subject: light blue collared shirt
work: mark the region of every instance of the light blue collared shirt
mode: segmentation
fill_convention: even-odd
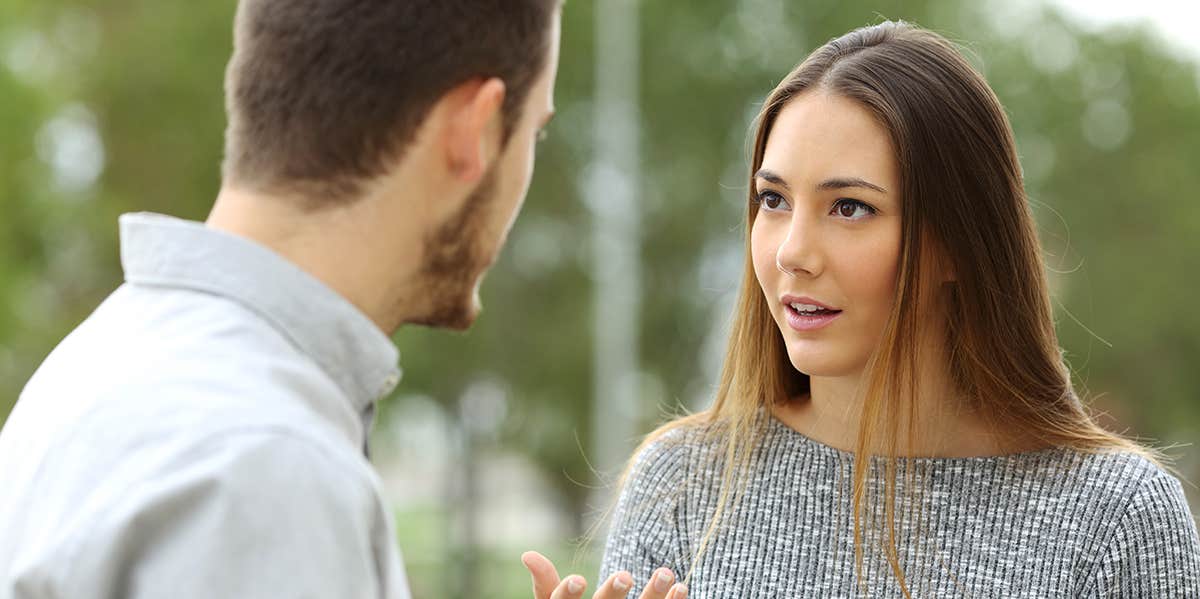
[[[257,243],[192,222],[148,213],[121,216],[122,259],[126,282],[52,352],[27,385],[0,435],[0,599],[55,598],[170,598],[251,597],[408,598],[409,594],[389,508],[378,478],[364,454],[376,402],[399,383],[398,352],[389,338],[347,300],[290,262]]]

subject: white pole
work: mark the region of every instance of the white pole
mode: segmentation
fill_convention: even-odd
[[[595,3],[595,67],[594,134],[596,151],[585,196],[595,218],[592,238],[594,326],[594,372],[591,463],[603,474],[613,474],[627,457],[640,409],[638,398],[640,278],[640,133],[638,100],[639,46],[638,0],[600,0]],[[602,506],[610,499],[609,490],[604,488],[593,499],[593,506]]]

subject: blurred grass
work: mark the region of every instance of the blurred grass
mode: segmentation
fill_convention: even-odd
[[[579,551],[578,546],[567,540],[546,546],[499,546],[480,544],[474,550],[477,571],[471,576],[457,576],[467,557],[448,537],[452,527],[450,511],[438,505],[429,504],[395,512],[396,534],[401,549],[413,596],[418,599],[431,599],[449,596],[482,597],[501,599],[528,599],[532,597],[530,576],[519,559],[525,551],[534,550],[544,554],[555,563],[561,576],[572,574],[582,575],[589,583],[588,596],[593,591],[602,555],[597,551]],[[460,588],[467,578],[481,582],[486,588],[476,589]]]

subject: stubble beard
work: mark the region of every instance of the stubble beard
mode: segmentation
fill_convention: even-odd
[[[488,225],[495,207],[496,177],[497,169],[492,167],[458,212],[426,237],[424,247],[426,258],[416,285],[418,296],[424,296],[423,311],[409,320],[413,324],[464,331],[473,324],[480,310],[477,294],[478,284],[494,258],[487,246]]]

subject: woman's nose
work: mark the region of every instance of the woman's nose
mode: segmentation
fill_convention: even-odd
[[[776,252],[776,266],[782,272],[790,276],[816,277],[822,271],[824,262],[817,232],[811,227],[802,222],[792,222],[787,235]]]

